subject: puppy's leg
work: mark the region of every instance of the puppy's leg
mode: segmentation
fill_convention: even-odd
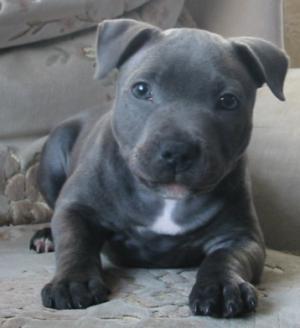
[[[48,205],[53,209],[59,193],[67,177],[68,159],[70,153],[80,131],[81,125],[80,121],[77,119],[71,119],[56,128],[50,135],[42,151],[38,174],[38,183],[40,191]],[[35,251],[38,253],[50,252],[54,251],[54,244],[50,228],[45,228],[36,232],[30,240],[30,249]]]
[[[82,206],[79,208],[77,204],[75,209],[68,206],[68,208],[56,210],[52,220],[52,229],[56,250],[56,273],[52,281],[45,286],[42,291],[42,301],[44,306],[58,309],[85,308],[92,305],[107,301],[109,291],[103,282],[99,251],[109,234],[103,229],[99,229],[90,222],[91,210]]]
[[[264,251],[262,246],[254,240],[240,240],[240,242],[232,243],[230,247],[217,249],[208,255],[204,260],[200,267],[197,275],[196,282],[189,297],[190,308],[195,315],[206,315],[220,317],[233,317],[255,310],[257,303],[257,298],[255,289],[250,283],[258,281],[262,272],[264,261]]]

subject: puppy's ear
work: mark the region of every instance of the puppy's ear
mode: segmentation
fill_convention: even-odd
[[[147,43],[160,33],[160,29],[151,25],[131,19],[116,19],[112,20],[105,20],[99,24],[97,33],[96,52],[96,66],[95,79],[103,79],[113,68],[118,68],[131,56],[135,53]]]
[[[276,46],[269,42],[258,38],[246,37],[241,37],[230,39],[239,58],[243,63],[247,69],[249,73],[254,79],[260,88],[265,82],[277,98],[281,100],[285,100],[283,90],[283,86],[288,67],[288,58],[284,52]]]

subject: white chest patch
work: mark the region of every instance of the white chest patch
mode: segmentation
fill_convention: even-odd
[[[160,214],[157,218],[154,223],[150,228],[150,230],[156,233],[160,234],[175,235],[181,232],[182,232],[182,228],[178,225],[174,223],[172,217],[174,216],[173,213],[176,206],[177,201],[172,199],[169,199],[164,201],[164,206],[161,213]]]

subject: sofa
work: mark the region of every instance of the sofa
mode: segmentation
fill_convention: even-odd
[[[163,270],[123,269],[114,266],[105,259],[106,277],[113,290],[111,301],[85,310],[57,311],[46,309],[41,306],[39,293],[41,288],[50,278],[54,270],[53,254],[36,254],[29,251],[28,244],[32,233],[47,223],[51,217],[51,212],[38,191],[36,180],[40,151],[51,128],[67,117],[89,107],[99,104],[108,107],[113,99],[116,71],[102,81],[92,80],[95,65],[94,40],[97,23],[105,18],[129,17],[149,22],[166,29],[174,26],[204,28],[228,36],[248,35],[264,37],[283,48],[282,21],[282,4],[280,0],[269,1],[209,0],[133,0],[105,1],[79,0],[58,2],[49,0],[29,1],[2,0],[0,4],[0,232],[0,327],[152,327],[251,327],[300,327],[299,301],[300,291],[300,186],[300,111],[300,69],[289,69],[285,87],[286,102],[279,102],[265,86],[258,91],[254,118],[253,135],[248,153],[254,199],[268,248],[264,275],[258,290],[260,303],[256,314],[231,321],[192,317],[187,306],[187,297],[195,276],[195,270]]]

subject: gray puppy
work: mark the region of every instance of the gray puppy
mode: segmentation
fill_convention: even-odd
[[[189,297],[190,308],[194,314],[227,317],[234,317],[254,310],[257,304],[256,292],[252,284],[259,281],[263,268],[265,254],[263,238],[254,208],[246,171],[245,151],[251,135],[253,107],[257,88],[266,83],[277,98],[285,99],[282,90],[288,64],[286,55],[274,45],[260,39],[246,37],[229,39],[202,30],[182,28],[163,31],[153,26],[132,20],[120,19],[101,22],[98,30],[96,78],[103,78],[114,68],[119,69],[115,99],[111,110],[97,109],[87,111],[66,121],[53,130],[43,150],[39,174],[40,188],[47,202],[54,210],[51,226],[55,245],[57,266],[55,278],[42,289],[43,305],[57,309],[82,308],[108,300],[108,290],[103,280],[99,252],[104,251],[119,265],[161,268],[199,266],[197,277]],[[32,248],[41,236],[40,232],[32,241]]]

